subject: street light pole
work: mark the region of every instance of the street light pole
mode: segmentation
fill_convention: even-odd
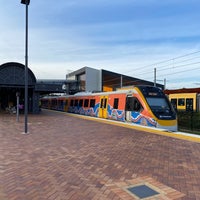
[[[25,42],[25,98],[24,96],[25,102],[24,107],[25,123],[25,134],[28,133],[28,6],[30,2],[30,0],[21,0],[21,3],[26,5],[26,25]]]

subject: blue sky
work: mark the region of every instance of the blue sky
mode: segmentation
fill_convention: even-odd
[[[86,66],[98,69],[104,69],[147,80],[154,81],[154,68],[157,68],[157,79],[159,83],[163,83],[164,78],[167,80],[167,88],[172,89],[186,87],[200,87],[200,12],[200,1],[196,0],[168,0],[166,1],[154,0],[66,0],[52,1],[54,0],[30,0],[29,11],[29,66],[38,79],[64,79],[66,73]],[[1,5],[0,10],[0,64],[11,61],[24,63],[25,41],[25,6],[21,4],[21,0],[0,0]]]

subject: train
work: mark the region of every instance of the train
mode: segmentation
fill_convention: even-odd
[[[160,88],[152,86],[135,86],[129,90],[121,90],[109,92],[90,93],[86,92],[81,92],[73,95],[59,96],[48,96],[41,98],[41,108],[49,109],[83,115],[102,118],[111,120],[115,120],[123,122],[132,123],[139,125],[164,129],[170,131],[177,131],[177,118],[176,113],[168,98]]]
[[[184,89],[168,90],[164,91],[165,94],[167,94],[170,101],[176,111],[194,112],[199,112],[200,110],[200,88],[182,88]]]
[[[200,110],[200,94],[196,93],[179,93],[175,94],[171,94],[169,95],[169,99],[171,102],[171,103],[175,109],[175,110],[180,111],[184,111],[199,112]]]

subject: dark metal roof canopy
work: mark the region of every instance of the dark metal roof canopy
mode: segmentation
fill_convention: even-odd
[[[16,85],[19,86],[23,86],[24,88],[25,78],[25,74],[24,69],[25,71],[25,66],[22,64],[14,62],[10,62],[0,65],[0,85],[5,85],[12,86]],[[33,73],[29,68],[28,71],[28,83],[29,87],[32,86],[34,86],[36,83],[36,79]]]
[[[155,84],[152,82],[148,81],[132,77],[117,73],[105,70],[102,70],[102,85],[105,86],[112,87],[114,89],[122,87],[124,87],[136,85],[148,85],[152,86]],[[159,87],[163,88],[163,85],[161,84],[157,84],[157,87]]]

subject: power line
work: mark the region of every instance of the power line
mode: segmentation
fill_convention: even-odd
[[[175,60],[189,56],[199,53],[200,53],[200,49],[199,51],[197,51],[190,53],[186,54],[176,57],[166,60],[155,63],[149,65],[141,66],[143,67],[134,68],[134,71],[138,70],[142,71],[141,70],[141,69],[144,70],[146,69],[144,68],[150,67],[154,67],[163,63],[166,63],[171,61],[175,62],[173,61]],[[125,72],[127,73],[132,72],[133,70],[129,71]],[[167,65],[162,66],[164,67]],[[160,69],[162,67],[161,65]],[[169,65],[171,65],[170,63]]]
[[[177,64],[185,62],[192,60],[195,60],[196,58],[200,58],[199,56],[197,57],[195,57],[188,59],[177,62],[172,61],[174,62],[172,63],[170,63],[166,65],[160,66],[159,67],[159,68],[166,67],[168,68],[163,68],[165,69],[169,69],[167,66],[172,66],[172,68]]]
[[[200,67],[196,67],[198,68],[189,69],[181,71],[171,73],[167,74],[166,75],[166,76],[171,75],[177,74],[189,71],[200,70]]]
[[[199,70],[200,68],[200,67],[197,67],[193,68],[195,65],[200,64],[200,60],[197,60],[198,58],[200,59],[200,56],[195,56],[191,58],[190,56],[200,53],[200,51],[197,51],[190,53],[180,56],[170,59],[152,64],[141,67],[136,68],[131,71],[132,73],[134,70],[134,77],[138,77],[137,78],[135,78],[140,80],[130,81],[131,84],[144,80],[153,82],[154,76],[154,69],[156,67],[158,73],[160,74],[156,76],[160,78],[158,79],[162,79],[162,77],[166,78],[166,76],[170,76],[175,75],[180,74],[185,72]],[[104,81],[108,83],[111,81],[119,80],[119,76],[118,78],[114,78],[106,81]],[[112,84],[111,82],[110,86],[113,86],[118,84]],[[139,76],[143,76],[142,79],[138,78]],[[147,74],[152,75],[147,77],[146,76]],[[149,68],[149,67],[153,67],[153,68]],[[135,72],[138,71],[138,73]],[[196,62],[193,61],[195,61],[196,59]],[[147,68],[148,66],[148,70]]]
[[[164,69],[164,70],[172,69],[183,67],[188,66],[199,64],[200,64],[200,60],[199,62],[190,63],[182,65],[174,66],[172,68],[168,68]],[[159,70],[158,68],[158,71],[163,71],[163,70],[163,69]]]
[[[187,57],[195,54],[200,53],[200,51],[195,51],[197,52],[190,53],[171,59],[160,62],[154,64],[148,65],[146,66],[154,66],[154,69],[156,67],[158,72],[173,70],[174,72],[166,74],[159,75],[160,78],[160,76],[164,77],[170,75],[186,72],[192,70],[197,70],[200,68],[196,68],[192,69],[191,66],[195,65],[200,64],[200,61],[194,62],[189,62],[187,61],[193,61],[199,58],[200,58],[200,57],[196,56],[195,57],[182,60],[179,61],[179,59]],[[143,76],[150,73],[152,74],[151,78],[147,78],[146,76],[146,79],[152,79],[153,77],[153,68],[152,68],[150,69],[149,69],[144,72],[137,74],[137,76]],[[164,63],[169,62],[169,61],[173,61],[173,62],[174,63],[170,63],[163,66],[157,66],[156,65]],[[188,67],[186,66],[190,66],[190,69],[185,69],[184,71],[183,67]],[[181,63],[185,63],[183,62],[188,62],[185,64],[179,65],[176,64]],[[181,69],[179,68],[183,68],[177,72],[178,71],[174,71],[174,69]],[[175,59],[177,61],[175,62],[174,62]],[[168,66],[170,67],[167,67]]]

